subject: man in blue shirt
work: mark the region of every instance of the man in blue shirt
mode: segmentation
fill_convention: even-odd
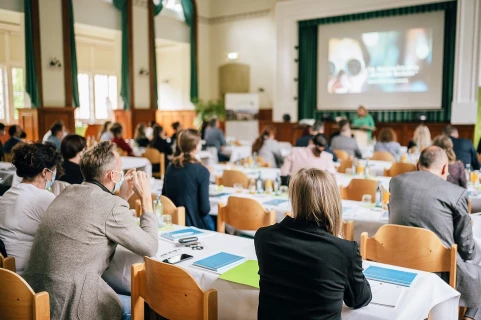
[[[11,138],[7,140],[4,146],[4,150],[5,154],[7,154],[11,153],[12,148],[17,144],[22,141],[20,137],[23,131],[21,127],[18,125],[13,125],[9,128],[8,132]]]

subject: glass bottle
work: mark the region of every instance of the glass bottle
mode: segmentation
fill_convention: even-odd
[[[161,197],[160,193],[159,192],[156,196],[156,200],[153,201],[153,207],[154,213],[157,217],[158,221],[158,228],[164,227],[163,226],[163,205],[160,197]]]

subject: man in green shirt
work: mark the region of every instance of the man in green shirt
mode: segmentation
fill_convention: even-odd
[[[361,129],[366,131],[368,137],[368,141],[370,141],[372,136],[372,132],[373,132],[375,128],[375,124],[374,120],[367,110],[364,106],[359,106],[358,110],[357,111],[357,115],[353,120],[351,125],[353,129]]]

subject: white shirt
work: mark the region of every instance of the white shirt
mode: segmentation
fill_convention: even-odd
[[[48,130],[44,136],[42,140],[43,143],[47,142],[49,137],[51,136],[51,130]]]
[[[29,259],[31,250],[36,232],[42,217],[48,207],[55,197],[51,192],[40,189],[30,184],[21,183],[11,188],[0,198],[0,238],[4,243],[8,256],[13,256],[15,259],[17,273],[22,274],[25,267]]]

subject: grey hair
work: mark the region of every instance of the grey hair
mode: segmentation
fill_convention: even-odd
[[[448,162],[448,157],[445,150],[437,146],[430,146],[423,150],[423,151],[420,156],[419,161],[420,166],[429,169],[436,166],[440,166]]]
[[[85,180],[89,181],[93,180],[100,181],[103,176],[109,171],[115,169],[115,156],[114,151],[116,147],[114,143],[110,141],[104,141],[88,149],[83,155],[80,162],[80,168],[83,176]]]

